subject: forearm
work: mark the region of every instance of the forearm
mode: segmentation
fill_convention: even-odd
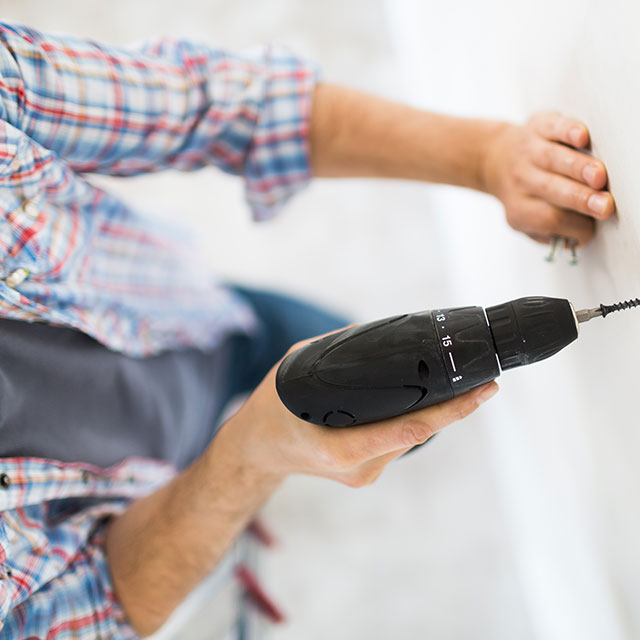
[[[172,611],[215,566],[261,505],[287,475],[301,473],[330,478],[356,488],[373,482],[388,463],[453,421],[462,419],[498,390],[495,382],[449,401],[406,416],[349,429],[333,429],[307,423],[290,414],[276,395],[275,366],[243,406],[226,424],[200,459],[165,488],[135,503],[123,514],[114,520],[107,531],[106,554],[115,590],[132,626],[140,635],[148,635],[157,629]]]
[[[223,429],[200,459],[164,488],[132,504],[127,511],[112,522],[107,533],[106,552],[115,589],[133,627],[143,636],[153,633],[189,593],[216,565],[280,481],[278,476],[257,472],[246,465],[241,456],[242,444],[232,429]]]
[[[328,84],[319,84],[315,89],[312,106],[311,131],[311,162],[313,174],[319,177],[383,177],[418,180],[457,185],[486,191],[483,165],[485,150],[498,132],[507,125],[500,122],[459,118],[427,112],[357,91]]]

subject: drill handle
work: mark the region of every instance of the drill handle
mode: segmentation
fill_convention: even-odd
[[[397,316],[347,329],[330,335],[308,344],[289,355],[280,365],[276,379],[276,388],[282,401],[292,413],[304,420],[320,425],[342,427],[381,420],[452,398],[453,393],[443,361],[430,311],[420,313]]]

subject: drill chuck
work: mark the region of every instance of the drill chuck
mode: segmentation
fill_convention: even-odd
[[[281,400],[290,411],[303,420],[325,426],[342,427],[378,421],[439,403],[493,380],[504,370],[540,361],[554,354],[575,340],[578,335],[578,321],[568,300],[544,297],[526,297],[488,308],[468,307],[435,310],[397,316],[361,325],[331,334],[304,346],[285,358],[277,371],[276,387]]]
[[[486,312],[501,369],[504,370],[537,362],[553,355],[578,338],[578,324],[572,307],[568,300],[544,297],[528,297],[487,308]]]

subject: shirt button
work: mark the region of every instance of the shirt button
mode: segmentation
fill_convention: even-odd
[[[12,288],[16,288],[25,281],[28,277],[30,272],[23,268],[18,268],[10,273],[5,280],[6,285]]]
[[[11,480],[9,476],[5,473],[1,473],[0,476],[0,487],[4,489],[8,489],[9,488],[11,484]]]
[[[29,218],[36,219],[40,216],[40,210],[35,201],[29,200],[24,203],[22,207],[24,212]]]

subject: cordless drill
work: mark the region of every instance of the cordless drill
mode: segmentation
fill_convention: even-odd
[[[502,371],[538,362],[558,352],[577,338],[579,324],[596,317],[605,317],[611,312],[640,305],[639,299],[577,311],[568,300],[548,297],[525,297],[485,309],[476,306],[433,310],[396,316],[346,329],[311,342],[287,356],[278,368],[276,379],[277,391],[284,405],[299,418],[318,425],[344,427],[377,421],[420,409],[442,402],[495,379]]]

